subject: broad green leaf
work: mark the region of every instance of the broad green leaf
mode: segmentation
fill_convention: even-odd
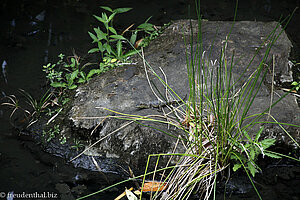
[[[106,42],[103,46],[103,48],[108,52],[106,53],[111,54],[112,53],[112,49],[110,45],[107,43]]]
[[[95,28],[94,29],[94,30],[97,35],[97,41],[105,39],[106,40],[107,40],[107,36],[106,38],[107,34],[101,31],[99,27]]]
[[[94,15],[93,15],[96,19],[103,23],[106,23],[106,20],[98,16]]]
[[[118,40],[117,45],[117,57],[121,57],[122,53],[122,45],[121,40]]]
[[[93,33],[89,32],[88,33],[93,40],[92,44],[93,43],[94,43],[98,41],[98,39]]]
[[[83,78],[80,78],[78,81],[78,83],[85,83],[87,81]]]
[[[83,71],[80,71],[79,75],[80,74],[83,79],[84,77],[85,79],[86,75]]]
[[[117,34],[116,30],[112,27],[109,27],[109,29],[113,34],[117,35]]]
[[[242,167],[242,164],[234,164],[233,169],[234,172],[238,170],[238,169]]]
[[[133,46],[135,44],[137,36],[137,31],[133,32],[135,33],[132,33],[130,40],[130,42]]]
[[[98,48],[95,48],[91,49],[87,52],[90,53],[98,52],[100,50]]]
[[[250,158],[253,160],[255,160],[256,154],[256,152],[254,148],[253,147],[250,151]]]
[[[282,158],[282,157],[274,153],[270,152],[264,152],[265,155],[272,158]]]
[[[262,144],[263,149],[266,149],[275,144],[276,140],[272,138],[267,138],[269,139],[265,139],[261,141],[261,146]]]
[[[101,72],[101,70],[99,69],[93,69],[91,70],[90,70],[86,77],[87,80],[89,80],[92,76],[96,74],[100,74]]]
[[[78,88],[77,87],[77,85],[72,85],[67,88],[71,90]]]
[[[98,49],[102,52],[106,51],[105,50],[105,49],[100,41],[99,43],[98,41]]]
[[[79,72],[80,71],[76,70],[72,72],[70,77],[70,81],[71,79],[72,81],[76,78],[77,78]]]
[[[122,40],[127,40],[121,35],[111,35],[110,37],[115,39]]]
[[[152,31],[156,30],[153,28],[153,24],[148,23],[144,23],[140,25],[136,28],[139,29],[141,29],[147,31]]]
[[[251,162],[248,162],[247,165],[247,167],[253,177],[255,177],[255,173],[258,171],[256,169]]]
[[[114,12],[113,11],[110,7],[105,6],[101,6],[99,7],[110,12]]]
[[[113,12],[118,13],[122,13],[130,11],[132,8],[118,8],[114,10],[113,11]]]
[[[66,87],[67,84],[65,83],[58,82],[54,82],[50,84],[51,86],[56,88],[61,87]]]

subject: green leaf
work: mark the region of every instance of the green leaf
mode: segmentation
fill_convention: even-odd
[[[263,149],[266,149],[275,144],[276,140],[272,138],[267,138],[269,139],[265,139],[261,141],[261,146],[262,144]]]
[[[255,160],[256,154],[255,148],[254,150],[253,147],[250,151],[250,158],[253,160]]]
[[[242,164],[234,164],[233,169],[234,172],[238,170],[238,169],[242,167]]]
[[[128,51],[125,55],[124,53],[124,57],[128,57],[134,55],[142,50],[132,50]]]
[[[99,7],[110,12],[114,12],[113,11],[110,7],[105,6],[101,6]]]
[[[115,39],[122,40],[127,40],[121,35],[111,35],[110,37]]]
[[[71,79],[72,81],[76,78],[77,78],[79,72],[80,71],[76,70],[72,72],[70,77],[70,81]]]
[[[78,83],[85,83],[86,81],[86,79],[82,78],[81,77],[78,81]]]
[[[272,158],[278,158],[276,159],[282,158],[282,157],[274,153],[270,152],[264,152],[265,155]]]
[[[255,177],[255,174],[257,171],[253,164],[250,162],[248,162],[247,165],[247,167],[253,177]]]
[[[103,39],[107,40],[107,36],[106,38],[107,34],[101,31],[99,27],[98,28],[94,28],[94,30],[97,35],[97,41],[103,40]]]
[[[242,131],[245,137],[252,143],[252,139],[251,138],[248,134],[247,131],[244,130]]]
[[[95,48],[91,49],[87,52],[90,53],[98,52],[100,50],[98,48]]]
[[[85,79],[86,75],[83,71],[81,71],[78,73],[82,76],[81,77]]]
[[[153,24],[148,23],[144,23],[140,25],[136,28],[139,29],[141,29],[147,31],[152,31],[156,30],[153,28]]]
[[[108,52],[106,53],[111,54],[112,53],[112,49],[110,45],[107,43],[106,42],[103,46],[103,48]]]
[[[94,43],[98,41],[98,39],[93,33],[89,32],[88,33],[93,40],[92,44],[93,43]]]
[[[92,71],[91,69],[86,77],[87,80],[89,80],[92,76],[96,74],[100,74],[101,72],[101,70],[99,69],[92,69]]]
[[[113,34],[117,35],[117,34],[116,30],[112,27],[109,27],[109,29]]]
[[[107,13],[102,13],[102,18],[104,21],[104,23],[107,23],[108,22],[108,18],[106,14]]]
[[[113,11],[113,12],[118,13],[124,13],[129,11],[133,8],[118,8],[114,10]]]
[[[132,33],[130,40],[130,42],[133,46],[135,44],[137,36],[137,31],[133,32],[135,33]]]
[[[113,13],[109,16],[108,21],[109,22],[113,19],[116,14],[117,13]]]
[[[51,86],[56,88],[61,87],[66,87],[67,84],[65,83],[58,82],[54,82],[50,84]]]
[[[93,15],[96,19],[103,23],[106,23],[106,20],[98,16],[94,15]]]
[[[117,57],[121,57],[122,53],[122,44],[121,40],[118,40],[117,45]]]
[[[257,142],[260,137],[262,132],[263,132],[264,127],[261,127],[257,134],[256,133],[255,140],[253,141]]]
[[[74,84],[70,86],[69,85],[68,89],[72,90],[77,88],[77,85],[74,85]]]
[[[98,42],[98,49],[102,52],[106,51],[105,50],[105,49],[101,42]]]

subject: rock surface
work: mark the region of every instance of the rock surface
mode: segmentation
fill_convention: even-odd
[[[71,125],[67,125],[65,129],[75,137],[85,140],[87,146],[98,141],[95,146],[74,161],[77,166],[96,170],[94,164],[88,157],[92,155],[101,163],[107,163],[102,166],[104,171],[115,171],[117,165],[128,166],[135,171],[143,171],[149,154],[173,152],[177,139],[169,136],[155,129],[133,122],[107,117],[109,115],[115,116],[119,114],[106,110],[106,108],[117,112],[135,115],[162,115],[161,109],[139,109],[135,106],[142,102],[149,102],[157,100],[150,87],[146,77],[142,58],[135,57],[136,64],[117,68],[93,79],[88,84],[80,86],[77,90],[69,112],[66,117],[71,121]],[[172,89],[183,99],[189,92],[186,65],[185,47],[191,48],[189,45],[185,46],[183,35],[189,39],[190,33],[189,20],[182,20],[174,23],[158,38],[151,43],[149,47],[144,50],[146,60],[163,80],[167,80]],[[252,58],[256,53],[256,48],[263,44],[264,40],[275,27],[277,23],[273,22],[253,22],[244,21],[236,22],[228,40],[226,58],[230,61],[233,51],[235,55],[235,65],[233,69],[233,76],[236,80],[241,76],[245,81],[258,66],[267,48],[264,44],[247,70],[242,74]],[[227,34],[231,31],[232,22],[218,22],[204,21],[202,25],[203,39],[203,48],[206,52],[204,55],[205,59],[213,61],[219,59],[220,49],[224,44]],[[288,58],[291,47],[291,43],[284,31],[273,46],[268,61],[274,59],[275,67],[275,79],[278,83],[291,78],[291,70],[288,64]],[[272,110],[272,115],[280,122],[299,124],[300,113],[294,96],[288,95],[285,99],[277,104]],[[270,85],[271,73],[269,73],[253,104],[250,114],[261,112],[270,106],[271,92]],[[153,126],[177,136],[185,137],[184,133],[169,127],[165,124],[160,124],[148,122],[142,123]],[[270,125],[267,130],[269,134],[289,143],[289,139],[282,136],[283,131]],[[161,91],[165,90],[161,83],[148,69],[147,71],[152,84]],[[279,95],[283,95],[282,91],[275,88],[274,103]],[[197,32],[196,21],[192,21],[195,42]],[[299,129],[293,128],[293,136],[299,138]],[[176,151],[183,152],[184,148],[180,143]],[[268,65],[270,71],[272,71],[272,65]]]

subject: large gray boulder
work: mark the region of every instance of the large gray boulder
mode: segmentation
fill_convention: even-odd
[[[81,86],[77,89],[69,112],[66,117],[71,122],[66,129],[74,136],[86,141],[86,147],[96,142],[98,143],[76,160],[77,166],[94,166],[93,162],[82,157],[93,156],[103,163],[107,159],[115,160],[116,164],[102,166],[109,171],[113,171],[117,165],[128,166],[137,171],[144,170],[148,155],[158,153],[168,153],[172,152],[177,141],[176,136],[187,137],[183,132],[164,124],[149,122],[142,122],[145,126],[135,122],[129,124],[128,120],[122,120],[107,116],[119,115],[106,109],[133,115],[162,115],[161,109],[154,108],[144,109],[139,109],[135,106],[142,102],[149,102],[157,100],[150,87],[146,76],[142,59],[138,56],[132,61],[136,64],[119,67],[95,78],[87,84]],[[188,39],[191,33],[189,20],[177,21],[167,28],[163,34],[152,42],[149,47],[144,50],[146,60],[160,76],[164,81],[166,76],[168,83],[182,99],[189,93],[186,65],[186,55],[185,49],[190,47],[184,43],[183,35]],[[276,26],[277,22],[257,22],[244,21],[236,22],[228,40],[227,51],[227,58],[229,62],[234,51],[236,64],[233,70],[233,77],[237,80],[248,65],[256,52],[256,48],[260,46],[268,35]],[[219,55],[227,36],[231,29],[232,22],[222,22],[202,21],[203,48],[206,52],[204,57],[211,60],[219,59]],[[279,83],[292,80],[288,58],[292,45],[284,31],[274,45],[270,53],[269,60],[275,59],[275,80]],[[280,122],[299,124],[300,112],[294,96],[290,95],[280,102],[272,109],[271,114]],[[271,81],[272,73],[268,73],[266,78],[253,104],[250,113],[256,113],[261,112],[270,106],[271,92]],[[245,81],[257,67],[264,56],[266,46],[264,46],[254,59],[246,72],[241,76]],[[284,134],[282,130],[273,126],[269,126],[267,132],[270,137],[275,137],[287,143],[291,141]],[[150,81],[161,91],[166,90],[156,77],[147,68]],[[273,102],[285,93],[279,88],[275,87]],[[194,42],[196,41],[197,21],[192,21]],[[289,129],[299,142],[299,129],[295,128]],[[184,147],[179,143],[177,147],[177,152],[184,152]],[[169,136],[158,130],[166,131],[176,137]],[[271,72],[273,66],[269,64],[269,71]],[[155,126],[157,130],[147,126]],[[277,34],[283,29],[279,28]]]

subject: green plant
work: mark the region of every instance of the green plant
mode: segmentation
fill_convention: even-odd
[[[300,81],[296,82],[298,81],[293,81],[291,84],[295,89],[297,92],[300,88]]]
[[[86,66],[91,65],[91,63],[84,64],[81,68],[80,61],[80,57],[74,54],[75,55],[70,58],[70,63],[64,61],[64,56],[65,55],[61,54],[57,57],[59,57],[59,61],[55,64],[51,64],[51,63],[48,64],[43,66],[43,71],[47,74],[46,77],[50,82],[50,85],[55,88],[63,88],[67,89],[72,90],[77,88],[77,84],[81,83],[85,83],[91,79],[93,75],[102,73],[100,69],[91,69],[87,74],[83,71]]]
[[[75,151],[79,151],[83,146],[84,148],[84,144],[82,144],[80,140],[76,139],[74,139],[74,143],[71,147],[71,148],[77,150]]]
[[[60,132],[60,130],[59,125],[54,125],[53,127],[47,130],[48,131],[43,130],[42,135],[42,136],[46,142],[50,142],[50,141],[58,136],[59,136]],[[65,139],[61,140],[64,141],[64,140]]]
[[[101,8],[111,13],[108,17],[106,13],[102,13],[101,17],[94,15],[95,18],[103,24],[105,28],[103,32],[99,27],[93,29],[95,33],[88,32],[93,41],[92,43],[97,43],[97,47],[90,50],[89,49],[89,53],[100,52],[102,60],[108,57],[116,59],[119,61],[124,61],[130,56],[136,54],[138,51],[135,49],[126,51],[124,47],[123,42],[130,41],[131,44],[134,45],[137,39],[138,32],[144,32],[151,35],[155,30],[153,25],[147,22],[151,19],[149,18],[143,23],[139,25],[136,29],[131,31],[132,33],[129,40],[124,37],[124,33],[128,31],[133,25],[130,26],[124,31],[119,35],[116,30],[113,26],[113,21],[114,17],[118,14],[127,12],[133,8],[118,8],[113,10],[109,7],[101,6]]]
[[[23,89],[19,89],[19,93],[24,97],[25,97],[26,101],[25,101],[29,107],[30,108],[23,108],[26,106],[21,106],[19,101],[16,97],[15,95],[12,95],[5,97],[8,98],[9,102],[2,103],[1,105],[5,105],[13,108],[13,109],[10,115],[10,118],[12,118],[14,114],[15,114],[17,110],[21,110],[26,120],[29,121],[27,127],[28,127],[35,123],[41,116],[43,112],[46,112],[46,109],[50,109],[49,107],[51,99],[53,94],[49,90],[44,93],[42,97],[38,100],[36,99],[30,94],[24,90]]]

